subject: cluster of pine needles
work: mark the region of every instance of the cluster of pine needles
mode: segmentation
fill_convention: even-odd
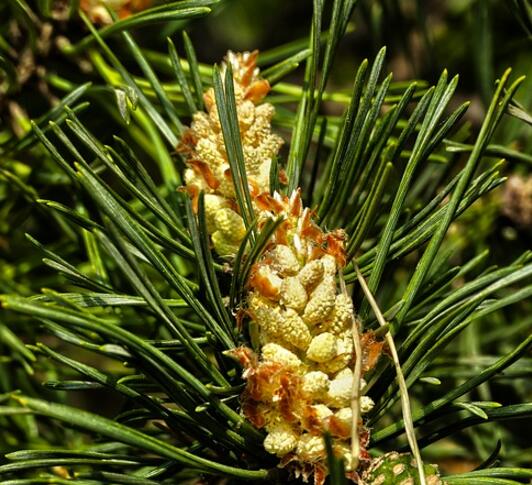
[[[244,172],[234,98],[218,67],[200,62],[188,33],[224,10],[225,0],[186,0],[159,2],[121,18],[109,9],[111,24],[96,25],[77,0],[7,0],[0,5],[0,428],[0,485],[45,484],[158,484],[255,481],[297,483],[262,446],[264,434],[246,421],[241,412],[242,370],[226,351],[249,342],[249,334],[229,309],[244,294],[249,273],[275,229],[275,221],[247,240],[247,249],[232,262],[213,253],[201,202],[196,215],[182,187],[185,164],[176,150],[194,112],[204,109],[203,92],[210,86],[225,104],[220,117],[232,174]],[[443,481],[449,485],[530,483],[532,463],[530,381],[532,253],[526,250],[497,259],[486,242],[490,231],[475,225],[499,208],[498,195],[514,167],[530,167],[532,157],[497,137],[511,121],[529,130],[532,118],[516,98],[525,78],[508,69],[482,91],[487,106],[477,128],[468,122],[470,103],[455,95],[460,81],[444,70],[433,85],[426,81],[395,81],[386,69],[386,48],[351,66],[349,89],[331,87],[343,38],[378,10],[380,23],[392,1],[314,0],[307,36],[260,53],[257,60],[271,88],[268,100],[275,105],[274,130],[286,140],[286,147],[272,165],[271,188],[287,195],[297,188],[323,230],[345,229],[347,262],[341,282],[353,297],[358,321],[389,344],[363,390],[376,404],[364,420],[371,432],[368,448],[372,457],[412,450],[420,461],[439,464]],[[530,40],[532,16],[528,2],[510,2],[517,30]],[[329,456],[329,484],[345,483],[341,462]],[[237,198],[240,207],[246,207],[247,187]],[[167,42],[164,50],[149,35]]]

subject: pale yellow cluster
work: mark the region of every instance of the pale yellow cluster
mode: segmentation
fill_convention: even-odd
[[[532,174],[526,177],[519,175],[511,175],[505,185],[502,200],[502,212],[515,223],[523,228],[532,228]]]
[[[225,60],[232,64],[237,111],[248,179],[259,229],[266,219],[281,218],[282,222],[272,237],[269,245],[253,267],[248,283],[248,294],[241,306],[257,330],[259,354],[255,355],[248,349],[235,349],[235,355],[243,362],[247,384],[242,400],[243,413],[255,426],[266,429],[265,450],[281,458],[281,464],[306,467],[316,474],[326,470],[326,452],[322,433],[327,430],[333,437],[334,452],[345,459],[346,469],[353,472],[353,460],[351,454],[352,405],[354,349],[352,332],[354,313],[352,300],[337,288],[338,271],[345,263],[342,230],[326,234],[314,223],[311,210],[303,207],[299,189],[289,197],[269,191],[270,167],[283,141],[270,130],[274,108],[268,103],[258,104],[270,88],[260,77],[255,64],[256,53],[229,54]],[[204,191],[207,227],[214,247],[218,255],[235,256],[246,231],[235,200],[235,193],[212,88],[204,96],[207,113],[197,113],[177,150],[183,154],[188,167],[185,172],[186,189],[194,200]],[[366,458],[367,431],[360,425],[361,458]],[[360,404],[362,414],[368,412],[374,404],[369,397],[363,395]],[[366,385],[361,379],[360,389]]]
[[[247,369],[245,376],[254,388],[246,397],[250,417],[257,410],[263,414],[263,426],[268,433],[264,445],[267,451],[282,458],[288,457],[297,462],[321,464],[327,458],[322,433],[327,430],[335,437],[334,448],[338,455],[345,457],[348,471],[352,461],[350,454],[350,432],[352,425],[351,399],[353,386],[352,368],[354,357],[352,331],[354,315],[351,299],[338,291],[336,283],[337,263],[332,255],[326,254],[316,259],[308,259],[298,251],[292,241],[299,236],[296,231],[289,245],[276,245],[262,257],[251,280],[252,289],[248,298],[248,311],[253,321],[259,328],[261,353],[258,366]],[[371,410],[373,403],[369,397],[363,396],[360,403],[362,414]],[[300,246],[310,242],[302,240]],[[366,384],[361,379],[360,388]]]
[[[200,190],[206,194],[205,201],[206,217],[215,250],[222,256],[232,255],[236,253],[245,233],[244,223],[236,208],[235,201],[235,190],[228,161],[213,90],[211,87],[204,95],[207,112],[198,112],[194,114],[190,129],[185,136],[183,142],[178,149],[186,155],[188,167],[185,171],[184,177],[188,189],[194,197]],[[269,90],[268,82],[258,78],[258,70],[255,66],[256,53],[235,54],[229,51],[226,61],[232,64],[236,106],[247,177],[252,194],[268,192],[271,162],[278,152],[283,142],[279,136],[271,132],[271,120],[274,114],[274,107],[269,103],[257,104]]]

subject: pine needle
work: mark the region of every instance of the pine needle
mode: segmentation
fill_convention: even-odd
[[[362,353],[360,337],[360,330],[356,318],[352,314],[352,333],[355,352],[355,363],[353,373],[353,380],[351,394],[352,423],[351,438],[351,452],[353,459],[353,469],[357,469],[360,457],[360,445],[358,429],[358,425],[360,417],[360,385],[362,369]],[[340,280],[340,286],[343,294],[348,296],[346,285],[341,268],[339,272]]]
[[[407,386],[403,375],[399,358],[392,335],[387,331],[385,337],[391,353],[397,375],[397,379],[400,390],[403,419],[405,424],[405,430],[412,453],[416,461],[418,471],[421,485],[426,485],[426,481],[423,463],[416,438],[412,416],[411,407]],[[381,327],[387,326],[387,324],[364,278],[357,265],[354,261],[353,264],[358,280],[365,295]]]

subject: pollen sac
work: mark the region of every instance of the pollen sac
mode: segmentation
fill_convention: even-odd
[[[240,246],[239,244],[227,239],[223,233],[219,231],[215,231],[211,236],[214,247],[217,253],[221,256],[231,256],[238,252]]]
[[[240,126],[243,130],[247,130],[253,122],[255,118],[255,107],[254,103],[248,100],[243,100],[237,107],[237,113],[238,119]]]
[[[296,275],[300,269],[300,264],[294,252],[286,245],[278,244],[268,254],[272,261],[272,266],[283,276],[287,276]]]
[[[279,457],[283,457],[284,456],[296,448],[299,436],[291,425],[282,422],[271,427],[265,439],[264,444],[266,451]]]
[[[218,231],[228,240],[238,244],[244,237],[246,233],[246,229],[242,217],[230,208],[224,207],[216,211],[214,218],[214,225],[217,231]]]
[[[342,408],[350,405],[353,385],[353,375],[350,369],[347,368],[340,372],[330,383],[327,397],[327,401],[330,406],[336,408]]]
[[[304,287],[308,289],[312,288],[321,280],[324,273],[324,269],[323,264],[321,260],[312,260],[303,267],[299,273],[298,277]]]
[[[211,169],[213,172],[218,167],[224,163],[224,159],[218,148],[215,137],[210,137],[208,138],[199,138],[196,145],[196,151],[199,159],[206,163]]]
[[[336,356],[337,349],[336,342],[336,337],[330,333],[326,332],[320,334],[313,338],[307,351],[307,358],[315,362],[327,362]]]
[[[228,207],[228,203],[227,199],[217,195],[211,194],[206,194],[204,199],[205,205],[205,217],[206,221],[207,229],[211,234],[217,230],[215,222],[217,212],[222,209]]]
[[[373,400],[368,396],[361,396],[360,401],[360,410],[362,414],[366,414],[372,410],[375,404]]]
[[[316,436],[309,433],[304,433],[300,438],[297,444],[297,448],[296,452],[299,458],[304,461],[312,462],[324,457],[326,453],[325,448],[325,444],[322,436],[320,435]]]
[[[184,173],[184,178],[188,187],[194,187],[198,189],[198,191],[201,190],[205,191],[209,189],[207,183],[203,177],[191,168],[187,168]]]
[[[263,309],[270,311],[274,307],[273,303],[263,296],[257,292],[251,292],[248,298],[248,307],[255,321],[260,325],[264,324],[263,320],[256,314]],[[267,314],[265,312],[265,319]]]
[[[326,362],[321,363],[317,366],[320,370],[330,375],[335,374],[345,368],[347,364],[346,362],[347,358],[346,359],[345,355],[337,356],[332,359]]]
[[[303,377],[303,391],[309,398],[316,399],[322,398],[327,392],[329,387],[329,379],[328,375],[323,372],[319,371],[313,371],[306,373]]]
[[[288,367],[293,368],[299,368],[302,364],[301,360],[292,352],[288,350],[280,345],[273,343],[269,343],[264,345],[262,349],[262,356],[264,360],[282,364]]]
[[[354,317],[352,300],[347,295],[341,294],[337,294],[335,301],[334,308],[326,325],[331,332],[338,334],[348,329],[352,326],[353,317]]]
[[[253,313],[254,319],[264,333],[271,338],[275,338],[283,334],[284,323],[284,319],[279,308],[270,304],[269,302],[265,302],[264,299],[257,295],[254,295],[250,304],[250,309]]]
[[[308,298],[306,290],[298,278],[291,276],[293,277],[288,277],[283,280],[280,289],[281,296],[280,303],[286,307],[294,310],[297,312],[301,312],[305,308]]]
[[[336,355],[331,359],[320,364],[320,369],[329,374],[334,374],[349,366],[349,365],[353,360],[354,356],[353,351],[353,341],[351,332],[346,331],[339,335],[336,339]]]
[[[241,242],[245,235],[246,231],[243,221],[239,214],[227,207],[222,207],[210,213],[207,219],[207,223],[213,227],[214,231],[211,236],[212,241],[216,252],[222,256],[232,256],[238,252]],[[213,203],[212,198],[209,203]],[[218,204],[219,200],[215,203]]]
[[[211,124],[209,116],[203,112],[196,112],[193,116],[189,134],[193,135],[196,140],[191,143],[198,144],[202,140],[206,140],[214,144],[216,139],[215,133]],[[218,148],[215,144],[215,151],[217,152]]]
[[[310,298],[305,308],[303,315],[305,322],[311,325],[313,324],[317,324],[327,319],[334,307],[336,296],[336,287],[334,279],[331,277],[325,277],[318,285],[315,290],[311,293]]]
[[[219,182],[219,186],[217,187],[216,192],[225,197],[229,200],[236,200],[236,193],[234,185],[231,174],[230,165],[224,161],[220,166],[216,168],[215,175]]]
[[[318,420],[319,421],[323,423],[325,419],[333,415],[333,413],[330,408],[323,404],[319,404],[311,406],[311,408],[315,413],[316,416]]]
[[[336,275],[337,269],[337,265],[336,260],[333,256],[329,255],[324,255],[321,259],[323,266],[325,275],[334,277]]]
[[[288,344],[296,347],[301,350],[305,350],[308,348],[312,338],[308,327],[298,314],[293,309],[288,309],[283,314],[283,321],[280,332],[284,341]]]

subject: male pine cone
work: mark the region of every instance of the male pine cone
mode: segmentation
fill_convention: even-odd
[[[232,69],[237,112],[248,184],[258,229],[269,220],[282,218],[265,251],[255,264],[247,284],[248,292],[241,306],[258,330],[258,355],[248,348],[235,349],[233,353],[242,363],[247,384],[242,397],[242,412],[255,426],[266,430],[265,450],[280,457],[280,466],[286,467],[305,479],[312,475],[318,484],[327,474],[327,455],[323,438],[323,432],[331,433],[333,453],[343,460],[348,477],[359,482],[359,463],[367,469],[371,460],[366,450],[370,434],[361,421],[358,426],[359,456],[352,457],[351,437],[353,424],[352,403],[354,354],[353,333],[356,323],[351,298],[337,288],[338,271],[345,265],[344,234],[342,230],[325,233],[314,223],[311,209],[303,207],[299,189],[288,196],[270,190],[270,168],[282,145],[282,139],[270,130],[275,108],[269,103],[260,103],[269,91],[269,84],[260,77],[255,62],[258,52],[238,54],[229,52],[226,58]],[[246,233],[244,221],[239,212],[213,89],[203,94],[207,112],[197,112],[178,149],[184,157],[188,167],[185,172],[186,189],[192,198],[194,208],[201,190],[205,195],[205,213],[207,226],[215,251],[221,256],[231,257],[237,253]],[[382,345],[368,332],[362,335],[362,375],[376,364]],[[362,396],[358,404],[362,415],[372,409],[373,403],[369,397]],[[362,390],[366,384],[361,378],[358,384]]]

